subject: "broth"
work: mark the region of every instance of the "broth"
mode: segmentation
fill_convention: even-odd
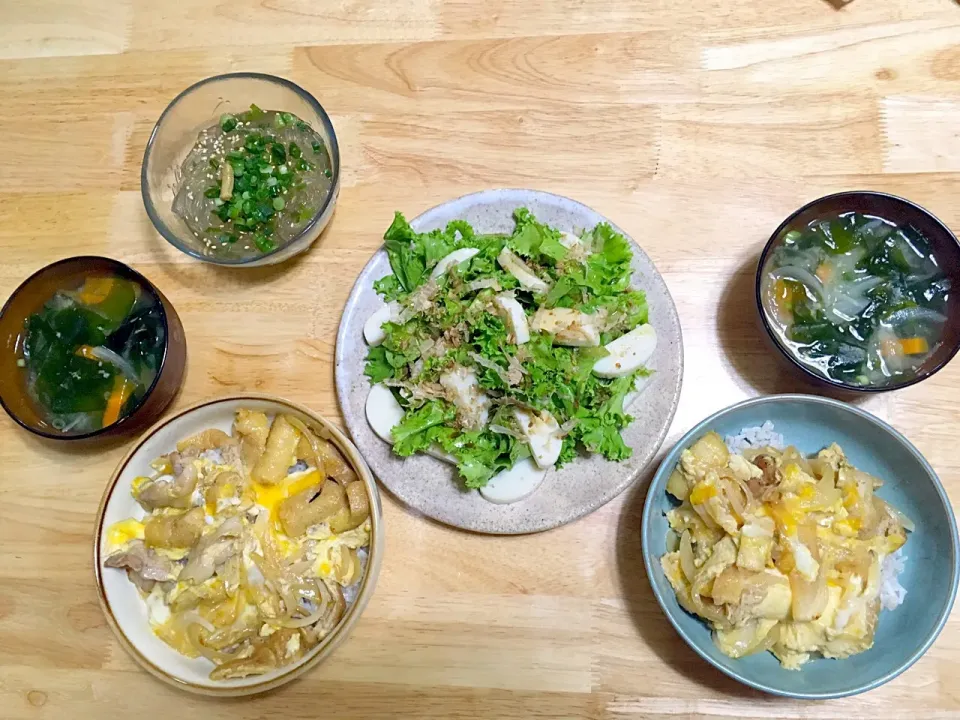
[[[165,345],[165,333],[161,310],[155,297],[133,281],[113,275],[91,275],[78,286],[56,292],[39,311],[26,318],[21,339],[22,354],[17,363],[24,371],[27,390],[45,422],[65,435],[91,432],[113,424],[133,411],[152,386],[160,369]]]
[[[950,284],[927,238],[911,226],[900,226],[884,218],[850,212],[817,219],[801,229],[787,232],[780,245],[769,254],[763,270],[762,299],[765,313],[783,343],[798,361],[824,377],[850,385],[879,387],[910,380],[940,345],[947,316]]]

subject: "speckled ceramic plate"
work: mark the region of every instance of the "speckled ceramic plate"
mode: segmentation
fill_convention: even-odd
[[[586,515],[612,499],[633,482],[652,459],[662,443],[675,412],[680,392],[683,360],[680,321],[665,282],[643,250],[633,240],[633,285],[647,292],[651,322],[658,333],[658,345],[650,364],[657,372],[630,412],[637,418],[624,432],[624,440],[633,450],[632,458],[616,464],[597,456],[579,459],[559,471],[551,469],[538,489],[526,499],[510,505],[491,504],[474,491],[464,490],[451,465],[422,454],[406,459],[394,456],[389,445],[374,434],[365,417],[365,401],[371,385],[363,374],[367,346],[361,333],[365,320],[383,304],[373,289],[373,282],[391,272],[385,250],[378,251],[362,271],[347,302],[339,328],[336,351],[336,384],[341,407],[353,439],[379,480],[404,503],[438,521],[472,531],[495,534],[520,534],[547,530]],[[410,222],[418,232],[444,227],[452,219],[465,219],[480,233],[510,232],[514,225],[512,214],[516,208],[526,206],[543,222],[569,232],[583,231],[605,221],[629,238],[620,228],[588,207],[567,198],[531,190],[500,189],[471,194],[433,208]]]

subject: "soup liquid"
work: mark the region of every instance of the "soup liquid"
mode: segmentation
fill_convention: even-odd
[[[93,276],[78,287],[57,292],[40,311],[26,318],[22,339],[23,356],[17,362],[24,370],[28,393],[51,428],[68,435],[94,431],[118,421],[133,410],[152,386],[162,362],[165,340],[161,311],[154,297],[135,283],[119,277]]]
[[[880,387],[909,380],[940,345],[948,307],[950,283],[931,248],[929,241],[912,227],[901,227],[883,218],[855,213],[848,213],[813,221],[807,227],[787,232],[782,243],[769,256],[764,269],[763,302],[768,319],[775,328],[782,342],[801,363],[827,378],[854,385]]]

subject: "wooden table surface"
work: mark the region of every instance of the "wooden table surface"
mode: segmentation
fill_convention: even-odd
[[[907,196],[960,231],[960,7],[947,0],[642,0],[181,0],[1,0],[0,5],[0,300],[34,269],[79,252],[110,255],[142,270],[177,305],[189,340],[189,371],[178,405],[250,389],[280,394],[338,418],[333,378],[334,334],[353,279],[377,247],[395,208],[412,215],[463,193],[498,186],[537,188],[574,197],[616,221],[639,241],[666,278],[682,318],[687,363],[682,399],[663,452],[692,424],[723,406],[759,394],[810,389],[774,365],[753,324],[752,275],[760,246],[783,217],[808,199],[842,189],[873,188]],[[478,537],[435,525],[386,498],[387,555],[376,594],[353,635],[323,667],[271,695],[239,701],[215,701],[182,694],[153,680],[124,653],[105,624],[96,600],[90,552],[94,517],[105,482],[130,440],[89,452],[43,445],[4,416],[0,418],[0,718],[96,719],[145,717],[206,718],[597,718],[780,717],[797,718],[960,717],[960,610],[955,612],[938,642],[914,668],[893,682],[861,697],[815,704],[770,698],[740,686],[703,663],[672,630],[653,599],[641,562],[638,527],[648,474],[634,487],[589,517],[541,535],[513,538]],[[145,140],[159,114],[176,93],[204,76],[241,69],[287,76],[316,95],[333,117],[345,166],[339,208],[327,233],[306,256],[277,268],[242,272],[214,269],[176,252],[155,233],[142,207],[138,177]],[[908,435],[936,468],[955,501],[960,500],[958,361],[924,384],[871,399],[864,406]]]

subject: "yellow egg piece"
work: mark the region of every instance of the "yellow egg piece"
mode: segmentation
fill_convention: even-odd
[[[107,531],[107,543],[112,548],[117,548],[122,547],[137,539],[141,540],[144,539],[144,525],[139,521],[131,518],[112,524]]]
[[[691,504],[697,505],[705,503],[709,499],[717,495],[717,488],[711,483],[705,480],[697,483],[691,492],[689,498]]]
[[[299,543],[292,541],[284,534],[274,527],[273,533],[277,548],[284,557],[289,557],[295,553],[299,548]]]
[[[848,538],[855,538],[858,534],[862,523],[859,517],[848,517],[843,519],[833,522],[833,528],[838,534]]]
[[[317,470],[310,470],[289,476],[282,482],[272,485],[253,483],[256,503],[267,509],[273,519],[277,519],[277,508],[283,500],[321,482],[322,477]]]
[[[181,654],[189,658],[196,658],[200,655],[187,636],[185,627],[181,624],[176,622],[172,622],[162,625],[153,626],[154,634],[168,645]]]
[[[791,508],[786,498],[778,504],[772,505],[769,508],[771,514],[782,532],[787,535],[792,535],[796,534],[797,528],[802,519],[802,513],[797,512],[795,508]]]
[[[171,461],[166,456],[162,456],[149,464],[153,469],[161,474],[173,474],[173,467]]]
[[[783,473],[784,479],[792,482],[801,481],[804,479],[801,469],[796,463],[788,463],[783,469]]]
[[[856,486],[852,485],[846,487],[843,494],[843,506],[848,509],[855,506],[859,502],[860,496]]]

